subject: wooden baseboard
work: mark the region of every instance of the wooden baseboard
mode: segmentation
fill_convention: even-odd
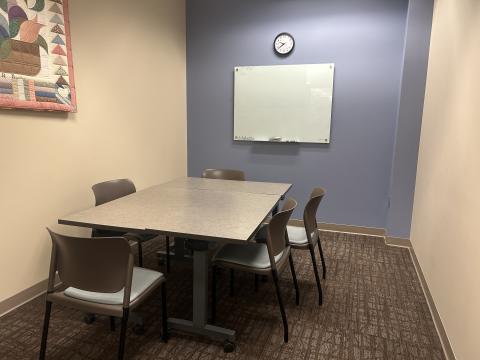
[[[455,356],[446,332],[432,296],[425,278],[419,262],[414,250],[410,245],[410,254],[419,279],[426,299],[436,328],[438,334],[443,348],[445,356],[447,360],[456,360]]]
[[[411,242],[409,239],[403,238],[394,237],[386,236],[385,239],[385,243],[390,246],[395,246],[411,248],[412,246]]]
[[[1,302],[0,303],[0,316],[2,316],[45,292],[46,292],[48,280],[44,280],[40,282]]]
[[[0,317],[12,311],[31,300],[47,292],[48,278],[26,289],[15,295],[0,302]],[[60,280],[57,275],[56,284],[60,284]]]
[[[328,223],[318,223],[319,230],[324,231],[339,232],[366,235],[384,237],[386,233],[385,229],[381,228],[362,227],[360,226],[348,225]],[[293,226],[303,226],[303,220],[297,219],[290,219],[289,224]]]

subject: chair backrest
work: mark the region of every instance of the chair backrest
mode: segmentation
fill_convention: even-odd
[[[101,238],[83,238],[60,235],[48,229],[52,240],[52,254],[49,284],[49,292],[54,290],[50,287],[57,271],[62,282],[65,286],[71,286],[86,291],[110,293],[117,292],[125,288],[125,292],[130,292],[134,259],[128,241],[123,237]]]
[[[225,169],[207,169],[203,171],[202,176],[204,178],[215,179],[232,180],[243,181],[245,180],[245,176],[244,172],[239,170]]]
[[[283,251],[287,248],[288,244],[287,224],[293,212],[297,205],[296,200],[292,198],[288,198],[284,204],[281,211],[274,215],[270,221],[268,227],[267,240],[266,240],[271,264],[272,268],[275,268],[275,256],[279,255]]]
[[[127,179],[120,179],[114,180],[107,181],[93,185],[92,188],[95,198],[95,205],[97,206],[114,200],[136,192],[136,189],[134,184],[131,180]]]
[[[317,212],[319,205],[326,193],[325,189],[318,187],[313,190],[310,196],[310,198],[305,207],[304,212],[303,219],[308,241],[314,245],[318,239],[318,229],[316,217]]]

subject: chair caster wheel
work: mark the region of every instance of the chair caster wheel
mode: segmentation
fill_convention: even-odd
[[[224,352],[227,353],[233,353],[231,352],[235,351],[236,346],[235,343],[228,340],[225,340],[223,346]]]
[[[84,322],[89,325],[95,322],[96,318],[96,315],[94,314],[86,314],[84,317]]]
[[[133,330],[134,334],[139,335],[143,335],[145,332],[145,328],[143,324],[135,324],[133,328]]]

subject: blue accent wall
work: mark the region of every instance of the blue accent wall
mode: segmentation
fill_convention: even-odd
[[[320,221],[334,223],[385,228],[387,219],[397,119],[401,85],[408,0],[187,0],[188,169],[189,176],[199,176],[204,168],[231,168],[245,170],[248,180],[287,182],[294,183],[290,194],[301,203],[293,217],[301,218],[303,205],[313,187],[322,185],[328,191],[319,213]],[[233,142],[233,70],[235,66],[288,64],[332,63],[336,65],[333,103],[331,145],[243,143]],[[284,30],[295,36],[296,46],[293,54],[286,58],[278,58],[273,51],[273,41],[276,35]]]
[[[427,74],[434,0],[410,0],[407,20],[402,78],[402,84],[395,138],[394,156],[392,163],[390,202],[386,226],[388,235],[396,237],[409,238],[413,207],[419,145]]]

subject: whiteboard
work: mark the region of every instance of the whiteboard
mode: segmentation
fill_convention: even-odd
[[[301,142],[306,143],[330,143],[331,114],[332,108],[334,73],[334,64],[310,64],[302,65],[259,66],[235,67],[234,72],[235,79],[234,92],[234,140],[241,141]]]

